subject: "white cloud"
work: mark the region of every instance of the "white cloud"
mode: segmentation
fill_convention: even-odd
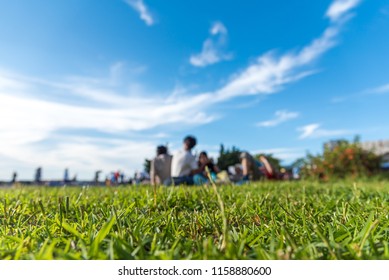
[[[54,148],[36,147],[30,143],[27,145],[7,145],[9,151],[2,150],[0,154],[0,165],[2,168],[0,175],[3,178],[10,178],[12,172],[17,170],[19,175],[19,179],[31,180],[34,170],[39,166],[43,167],[43,175],[45,179],[61,179],[63,175],[63,171],[65,167],[69,167],[71,174],[78,173],[78,179],[85,180],[92,180],[94,171],[102,170],[104,175],[118,169],[123,171],[128,175],[133,175],[132,172],[141,167],[144,159],[154,156],[155,144],[151,141],[144,141],[140,142],[128,140],[106,139],[93,137],[73,137],[61,135],[61,140],[56,143]],[[6,159],[5,163],[2,159]]]
[[[10,78],[6,76],[2,76],[0,71],[0,90],[25,90],[27,86],[23,83],[15,81],[15,80]]]
[[[271,127],[276,126],[280,124],[296,118],[299,117],[300,114],[297,112],[290,112],[286,110],[279,110],[281,111],[276,111],[275,116],[275,118],[267,121],[260,122],[256,125],[258,126],[265,127]]]
[[[317,39],[297,53],[289,53],[278,57],[272,53],[266,54],[258,58],[256,63],[254,63],[248,67],[239,74],[234,76],[229,83],[217,92],[217,100],[226,100],[237,96],[263,94],[270,94],[281,90],[285,84],[297,81],[316,72],[315,71],[306,69],[310,64],[335,45],[335,39],[339,29],[332,27],[327,28],[321,37]]]
[[[301,132],[300,139],[316,138],[331,137],[335,136],[348,135],[354,133],[352,132],[353,131],[341,129],[343,130],[332,130],[322,129],[320,124],[314,123],[316,124],[310,124],[303,127],[298,128],[298,132],[299,130]]]
[[[228,33],[227,29],[224,25],[224,24],[220,22],[216,22],[211,26],[210,33],[211,35],[226,34]]]
[[[331,5],[327,11],[326,16],[330,18],[333,22],[341,20],[349,11],[357,6],[360,2],[360,0],[335,0]]]
[[[203,67],[217,63],[222,61],[232,59],[232,54],[224,53],[223,49],[226,43],[227,39],[227,30],[223,23],[219,22],[215,22],[211,27],[210,31],[211,37],[204,41],[201,53],[192,55],[189,60],[192,65],[196,67]]]
[[[46,82],[32,78],[26,78],[1,72],[0,89],[0,157],[13,158],[19,162],[24,162],[19,166],[29,166],[34,169],[37,162],[54,169],[65,164],[69,167],[80,171],[99,167],[105,170],[112,170],[118,168],[116,160],[103,160],[106,154],[113,153],[112,158],[115,158],[115,150],[125,150],[126,145],[134,147],[137,157],[133,162],[127,153],[120,153],[120,157],[126,157],[120,166],[134,169],[142,163],[141,155],[146,156],[150,151],[154,151],[152,143],[157,144],[157,137],[147,145],[130,141],[122,141],[118,144],[118,136],[133,131],[139,131],[152,130],[160,126],[183,126],[187,127],[212,122],[216,116],[206,114],[202,108],[209,96],[205,93],[191,97],[183,96],[167,99],[160,97],[141,97],[120,95],[117,89],[112,87],[108,79],[100,83],[96,83],[95,79],[74,79],[70,81],[52,82]],[[110,140],[84,143],[68,137],[54,137],[62,130],[84,131],[86,130],[110,135]],[[0,176],[8,178],[12,168],[9,170],[2,169]],[[39,145],[45,141],[52,141],[57,147]],[[156,131],[154,136],[167,137],[167,133],[163,134]],[[58,101],[53,100],[56,95],[66,97]],[[83,169],[79,162],[85,163]],[[85,160],[89,158],[94,164]],[[108,149],[106,145],[114,146]]]
[[[257,61],[238,74],[234,75],[228,84],[217,92],[216,100],[226,100],[236,96],[263,94],[270,94],[281,90],[287,84],[301,79],[314,73],[312,69],[306,70],[308,66],[326,52],[335,46],[337,37],[342,27],[346,20],[340,20],[349,16],[349,11],[357,5],[360,1],[352,1],[345,7],[341,4],[342,0],[335,0],[330,7],[327,14],[337,21],[333,20],[320,37],[314,40],[308,45],[297,52],[292,52],[278,56],[271,52],[259,57]]]
[[[313,134],[314,136],[315,131],[317,131],[320,126],[319,124],[312,124],[299,128],[298,130],[302,132],[301,136],[300,134],[300,139],[304,139],[312,136]]]
[[[85,82],[82,83],[64,82],[52,84],[46,87],[42,87],[38,84],[30,84],[31,91],[23,92],[23,96],[19,96],[17,91],[0,91],[0,96],[2,101],[0,105],[2,109],[0,113],[6,120],[13,117],[13,121],[20,121],[17,125],[23,125],[22,115],[28,118],[27,111],[36,112],[30,117],[35,120],[34,124],[43,122],[45,129],[51,130],[57,127],[74,128],[89,128],[101,131],[114,132],[151,129],[159,125],[168,124],[179,122],[188,124],[205,123],[214,119],[197,108],[209,98],[209,93],[199,94],[192,97],[178,97],[167,101],[162,97],[136,97],[119,95],[115,89]],[[49,92],[64,91],[69,95],[85,98],[90,104],[86,105],[73,105],[56,102],[48,101],[43,98],[37,98],[35,92],[42,90]],[[24,84],[23,80],[20,84]]]
[[[141,19],[149,26],[153,25],[155,22],[154,18],[153,17],[149,11],[143,0],[125,0],[125,2],[129,5],[136,11],[139,13]]]

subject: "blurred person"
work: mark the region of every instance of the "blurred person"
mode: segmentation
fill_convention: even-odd
[[[64,172],[64,181],[65,183],[69,181],[69,172],[67,167]]]
[[[150,180],[152,185],[159,185],[161,184],[166,185],[170,184],[171,180],[171,172],[172,156],[168,154],[168,151],[166,146],[158,146],[156,150],[156,157],[151,161],[150,168]]]
[[[134,182],[132,182],[136,185],[138,185],[145,181],[148,177],[148,174],[146,172],[140,171],[136,171],[134,175]]]
[[[120,181],[119,184],[125,184],[125,176],[124,172],[120,172],[119,179],[120,177]]]
[[[115,172],[114,171],[110,172],[110,176],[109,174],[110,180],[110,185],[116,185],[116,179]]]
[[[110,176],[108,174],[105,179],[105,186],[110,186],[111,184]]]
[[[253,156],[249,153],[247,152],[243,152],[240,154],[241,166],[242,170],[241,171],[241,179],[236,183],[239,185],[246,183],[250,181],[256,181],[260,180],[262,175],[260,169],[262,165],[259,161],[255,160]]]
[[[230,181],[235,182],[237,182],[241,180],[243,176],[242,169],[243,169],[241,164],[239,163],[236,164],[228,167],[227,171],[229,176]]]
[[[38,167],[35,172],[35,177],[34,179],[35,183],[39,184],[41,182],[42,172],[42,168],[40,167]]]
[[[100,174],[102,171],[101,170],[97,170],[95,173],[94,180],[95,184],[97,185],[99,182],[99,178]]]
[[[17,182],[17,172],[13,172],[12,177],[12,179],[11,183],[14,184]]]
[[[281,176],[277,171],[275,167],[271,164],[265,156],[261,155],[259,158],[261,165],[260,169],[266,178],[270,180],[279,179]],[[286,171],[284,168],[284,173],[286,173]]]
[[[192,136],[186,136],[183,141],[183,149],[174,154],[172,159],[171,170],[172,183],[175,185],[185,184],[188,185],[193,185],[194,183],[193,179],[193,175],[201,172],[195,157],[192,153],[192,149],[196,146],[197,142],[196,138]]]
[[[260,179],[261,177],[261,173],[259,168],[261,167],[261,163],[254,159],[254,158],[250,153],[246,152],[242,152],[240,156],[242,168],[242,173],[244,181],[245,180],[256,181]]]
[[[206,169],[208,169],[210,175],[213,181],[217,181],[217,173],[221,172],[220,171],[219,168],[215,165],[211,159],[209,159],[207,154],[204,150],[199,154],[198,169],[198,173],[194,175],[193,180],[194,178],[194,183],[197,185],[208,184],[209,182],[209,177]]]
[[[119,170],[115,172],[114,173],[114,178],[115,184],[118,184],[119,183],[120,171]]]

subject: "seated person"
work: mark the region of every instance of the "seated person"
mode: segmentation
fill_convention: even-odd
[[[233,182],[237,182],[241,180],[243,176],[242,173],[242,165],[239,163],[236,164],[228,167],[228,170],[229,180]]]
[[[198,173],[194,175],[194,183],[197,185],[207,184],[209,181],[208,172],[207,174],[206,168],[208,168],[208,170],[213,181],[216,181],[217,177],[217,173],[220,171],[218,167],[213,163],[213,161],[208,158],[207,153],[204,151],[199,154],[198,169]]]
[[[193,175],[198,173],[202,171],[198,167],[195,156],[191,152],[193,148],[197,143],[196,137],[191,136],[186,136],[183,141],[183,149],[174,154],[172,159],[171,170],[172,183],[175,185],[185,184],[188,185],[194,185],[193,179]]]
[[[172,156],[167,153],[167,149],[166,146],[158,146],[157,149],[156,153],[157,153],[156,157],[151,161],[150,170],[150,180],[152,185],[158,185],[162,184],[167,185],[171,180],[171,168]]]
[[[261,172],[265,175],[266,178],[271,180],[273,179],[277,179],[278,177],[277,173],[273,167],[270,163],[265,156],[261,155],[259,158],[259,160],[262,165],[260,168]]]
[[[254,181],[260,180],[261,176],[261,173],[259,169],[261,167],[261,163],[254,159],[252,155],[247,152],[242,152],[240,156],[242,166],[243,180],[247,180]]]
[[[261,176],[260,167],[261,167],[261,163],[254,159],[252,155],[247,152],[242,152],[240,155],[241,164],[241,168],[242,168],[241,172],[237,172],[237,173],[241,173],[241,179],[236,183],[240,185],[249,181],[256,181],[260,180]]]

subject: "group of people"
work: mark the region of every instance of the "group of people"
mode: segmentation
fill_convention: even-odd
[[[202,151],[197,158],[192,152],[197,143],[196,137],[188,136],[183,139],[183,148],[173,155],[169,154],[166,146],[158,146],[156,152],[156,157],[151,161],[150,172],[150,181],[152,185],[178,185],[182,184],[189,185],[199,185],[208,184],[210,180],[214,181],[233,182],[237,184],[243,184],[249,181],[254,181],[258,180],[264,176],[271,179],[275,176],[273,169],[265,157],[261,157],[257,160],[247,152],[242,152],[240,156],[240,163],[230,167],[228,171],[220,171],[217,165],[210,159],[205,151]]]
[[[150,173],[142,172],[136,172],[133,178],[126,178],[122,171],[111,172],[105,179],[105,185],[116,185],[128,183],[132,184],[149,183],[153,185],[200,185],[209,184],[211,180],[215,182],[231,183],[232,182],[239,185],[251,181],[257,181],[264,177],[270,179],[278,178],[278,174],[265,157],[261,156],[256,159],[247,152],[240,153],[240,161],[226,170],[221,171],[205,151],[200,152],[197,158],[192,151],[198,142],[194,136],[188,136],[183,139],[183,147],[173,155],[170,155],[166,146],[158,146],[156,152],[156,157],[150,163]],[[38,184],[42,183],[42,167],[36,168],[34,183]],[[69,169],[65,168],[63,183],[75,183],[77,180],[76,174],[73,179],[69,179]],[[99,175],[103,171],[99,170],[95,172],[94,183],[99,185]],[[12,183],[16,183],[17,179],[17,172],[13,173]]]

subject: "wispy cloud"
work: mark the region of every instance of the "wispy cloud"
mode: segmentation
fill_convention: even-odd
[[[237,96],[263,94],[270,94],[279,91],[289,83],[297,81],[316,72],[308,68],[310,64],[319,58],[326,52],[332,48],[337,44],[337,38],[352,9],[355,8],[359,1],[352,1],[344,7],[343,0],[334,0],[326,14],[331,20],[330,26],[326,28],[321,37],[314,40],[308,45],[297,52],[292,52],[281,55],[276,55],[273,51],[259,57],[256,62],[252,64],[238,74],[234,75],[228,84],[217,92],[216,99],[221,100],[225,100]]]
[[[125,0],[125,2],[137,12],[138,12],[141,19],[149,26],[153,25],[155,22],[154,18],[153,17],[149,11],[143,0]]]
[[[225,27],[223,23],[219,22],[215,22],[212,26],[210,30],[210,34],[212,35],[216,35],[220,34],[223,35],[227,35],[228,32],[226,27]]]
[[[352,131],[343,129],[339,130],[334,130],[322,129],[320,124],[314,123],[315,124],[311,124],[298,128],[297,130],[301,133],[299,139],[318,138],[347,135],[354,133]]]
[[[41,117],[42,122],[49,115],[53,115],[45,125],[48,129],[51,120],[65,127],[91,128],[103,131],[115,132],[131,130],[143,130],[152,128],[159,125],[174,123],[201,123],[209,121],[213,118],[196,108],[208,98],[208,94],[199,94],[192,97],[179,97],[167,99],[160,97],[127,96],[119,93],[120,90],[107,84],[97,84],[82,79],[43,84],[6,78],[13,83],[13,91],[9,88],[0,91],[2,112],[3,117],[17,115],[26,111],[39,111],[33,117],[37,118]],[[63,93],[77,97],[78,102],[84,98],[86,102],[82,105],[70,104],[74,98],[68,99],[69,104],[49,101],[45,98],[54,92],[59,95]],[[37,98],[37,91],[48,92],[47,96]],[[29,91],[21,91],[17,89],[28,86]],[[8,108],[19,108],[21,112],[17,113]],[[55,111],[62,113],[57,115]],[[76,121],[81,115],[83,117]]]
[[[276,126],[280,124],[296,118],[299,117],[300,114],[297,112],[290,112],[286,110],[275,111],[275,118],[273,119],[257,123],[257,126],[264,127],[272,127]]]
[[[337,0],[332,3],[332,4],[327,11],[326,15],[334,22],[341,20],[349,11],[358,5],[361,1],[359,0]]]
[[[389,84],[387,84],[374,88],[367,90],[366,93],[377,94],[382,94],[389,93]]]
[[[203,67],[217,63],[226,60],[232,59],[232,54],[224,52],[224,48],[226,44],[227,40],[227,36],[228,32],[226,27],[220,22],[215,22],[211,27],[209,32],[211,37],[207,38],[203,44],[201,53],[197,54],[191,55],[189,61],[193,66],[198,67]]]
[[[323,36],[315,40],[309,45],[297,53],[293,53],[277,56],[271,52],[258,58],[256,62],[248,67],[239,74],[235,75],[227,85],[218,91],[217,98],[222,100],[231,98],[237,96],[263,94],[270,94],[282,90],[283,86],[299,80],[316,72],[316,71],[306,68],[311,63],[320,57],[324,53],[335,45],[335,38],[339,31],[338,29],[331,27],[324,32]]]
[[[27,77],[18,76],[1,72],[0,77],[0,144],[0,156],[4,158],[12,158],[32,168],[37,164],[59,168],[65,164],[71,168],[76,168],[80,172],[93,169],[97,167],[107,171],[118,168],[135,169],[143,161],[143,157],[154,151],[153,145],[157,144],[157,138],[145,144],[121,140],[121,135],[125,135],[133,131],[146,131],[165,126],[186,127],[212,122],[216,116],[208,114],[201,108],[208,98],[207,94],[199,94],[192,97],[183,96],[166,99],[162,97],[142,97],[123,94],[120,89],[112,86],[109,78],[99,82],[94,79],[74,79],[57,82],[49,82]],[[68,133],[62,131],[74,131],[69,135],[75,135],[79,132],[87,130],[93,134],[102,133],[109,135],[104,141],[97,141],[96,136],[92,137],[85,144],[76,139],[83,137],[70,138]],[[131,145],[131,152],[134,156],[132,161],[128,158],[120,162],[113,160],[105,160],[110,151],[114,154],[127,149],[125,145]],[[87,158],[94,159],[94,164],[85,164],[83,168],[80,163],[85,163]],[[159,137],[167,137],[166,133],[161,135],[158,130],[154,133]],[[47,142],[52,144],[43,144]]]
[[[354,100],[358,98],[359,99],[360,99],[374,95],[378,96],[379,95],[383,95],[389,93],[389,84],[385,84],[383,85],[367,89],[357,93],[341,96],[333,97],[331,100],[332,103],[340,103],[348,101],[352,99]]]

